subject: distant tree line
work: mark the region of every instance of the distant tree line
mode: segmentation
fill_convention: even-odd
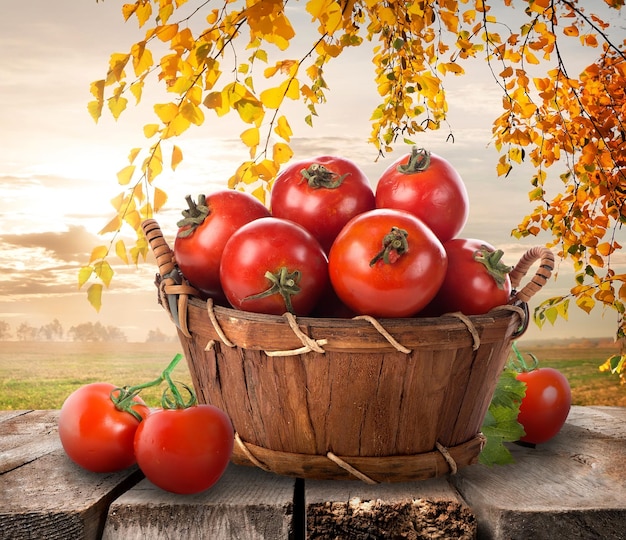
[[[66,332],[58,319],[54,319],[53,321],[45,325],[37,327],[25,322],[20,324],[14,331],[8,322],[0,320],[0,341],[12,340],[25,341],[65,341],[88,342],[127,342],[128,338],[120,328],[109,325],[105,326],[99,322],[94,323],[90,322],[81,323],[71,327]],[[176,337],[166,334],[157,328],[148,332],[145,342],[166,342],[175,341]]]

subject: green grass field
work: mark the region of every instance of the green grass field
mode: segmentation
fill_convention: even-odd
[[[1,342],[0,347],[0,409],[41,409],[60,408],[64,400],[72,391],[85,384],[97,381],[106,381],[121,386],[138,384],[156,379],[167,366],[176,353],[182,352],[179,343],[119,343]],[[531,352],[539,358],[541,365],[554,367],[562,371],[570,381],[574,405],[603,405],[626,406],[626,385],[620,385],[618,378],[598,371],[598,367],[604,360],[617,351],[617,346],[611,344],[567,343],[551,346],[521,342],[517,345],[522,353]],[[148,389],[141,394],[150,406],[158,405],[161,392],[166,388],[164,384],[158,389]],[[186,363],[183,359],[173,373],[173,379],[189,384],[191,380]]]

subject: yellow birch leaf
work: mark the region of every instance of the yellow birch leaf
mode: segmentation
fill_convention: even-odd
[[[247,147],[252,148],[258,146],[260,139],[260,135],[258,127],[254,127],[246,130],[241,133],[240,137],[243,142]]]
[[[110,110],[113,116],[117,120],[120,115],[126,108],[128,101],[127,99],[121,96],[114,96],[109,98],[107,102]]]
[[[159,132],[160,127],[159,124],[145,124],[143,128],[144,136],[149,139]]]
[[[136,102],[136,104],[139,104],[141,100],[144,83],[143,80],[138,80],[130,85],[129,89],[135,98]]]
[[[175,117],[168,123],[166,127],[163,131],[163,139],[179,136],[184,132],[190,127],[191,123],[186,117],[180,114]]]
[[[180,109],[180,113],[182,117],[195,125],[199,126],[203,124],[204,120],[204,114],[200,108],[196,105],[190,101],[186,101]]]
[[[268,182],[278,174],[279,168],[274,160],[265,159],[258,164],[257,165],[257,172],[260,178]]]
[[[133,165],[128,165],[119,171],[117,174],[118,183],[121,185],[128,185],[133,177],[136,167]]]
[[[131,50],[131,54],[133,58],[133,67],[136,76],[140,76],[143,73],[149,71],[153,64],[153,59],[151,51],[146,48],[146,41],[142,41],[132,45]]]
[[[127,264],[128,264],[128,259],[126,247],[124,242],[121,238],[116,242],[115,247],[115,251],[117,256],[123,261]]]
[[[591,312],[595,305],[595,301],[591,297],[587,296],[580,296],[576,298],[576,302],[577,306],[587,313]]]
[[[140,148],[133,148],[129,153],[128,160],[130,164],[134,163],[135,160],[137,156],[138,156],[142,149]]]
[[[92,284],[88,289],[87,294],[88,300],[91,305],[99,312],[101,308],[102,302],[102,290],[103,288],[101,284]]]
[[[158,19],[165,25],[174,11],[174,5],[170,2],[165,3],[161,2],[161,5],[159,9]]]
[[[540,63],[536,56],[527,49],[524,54],[524,57],[526,61],[530,64],[538,64]]]
[[[278,118],[277,124],[274,131],[277,135],[288,142],[289,142],[291,137],[293,133],[291,128],[286,117],[283,115]]]
[[[155,28],[156,34],[159,40],[166,42],[171,41],[178,32],[178,24],[165,24]]]
[[[104,93],[105,81],[104,79],[95,81],[90,84],[90,91],[93,96],[99,101],[103,101],[104,97]]]
[[[283,164],[289,161],[293,157],[293,152],[289,145],[282,143],[275,143],[273,146],[273,160],[279,164]]]
[[[101,235],[113,232],[116,232],[120,230],[122,223],[122,221],[119,215],[115,215],[109,222],[109,223],[100,230],[98,234]]]
[[[90,264],[94,261],[103,259],[103,258],[107,256],[108,250],[106,246],[102,245],[93,248],[93,249],[90,256],[89,263]]]
[[[88,281],[91,276],[93,272],[93,267],[91,266],[85,266],[80,268],[78,275],[78,287],[79,289]]]
[[[157,212],[166,204],[168,198],[166,192],[156,187],[154,189],[154,211]]]
[[[536,12],[539,13],[543,13],[547,8],[550,4],[551,0],[531,0],[530,5],[531,10]]]
[[[260,97],[262,104],[266,107],[270,109],[278,109],[280,106],[284,97],[284,92],[280,86],[267,89],[261,92]]]
[[[236,103],[235,107],[242,120],[247,123],[255,123],[256,125],[260,125],[265,113],[264,109],[261,103],[255,100],[245,99],[239,99]]]
[[[177,145],[173,145],[172,151],[171,162],[171,166],[172,170],[176,170],[177,167],[183,159],[183,155],[182,151]]]
[[[127,3],[122,5],[122,13],[125,21],[129,21],[127,20],[135,13],[138,6],[138,3],[131,4]]]
[[[134,210],[135,211],[127,211],[124,215],[124,221],[130,225],[132,229],[136,231],[140,231],[140,227],[142,220],[140,215],[138,211]]]
[[[102,280],[104,284],[108,287],[114,274],[114,272],[109,263],[105,260],[101,260],[94,265],[94,271],[98,277]]]
[[[143,2],[139,2],[135,12],[135,13],[139,23],[139,27],[143,27],[143,26],[147,21],[150,17],[152,13],[152,7],[151,2]]]
[[[154,104],[154,110],[157,115],[161,121],[165,124],[169,123],[178,115],[179,111],[177,104],[171,103],[159,104]]]
[[[90,115],[94,120],[97,123],[102,114],[103,102],[99,101],[90,101],[87,106],[88,111]]]

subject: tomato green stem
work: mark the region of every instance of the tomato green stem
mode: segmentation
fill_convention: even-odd
[[[406,230],[393,226],[390,231],[383,238],[381,251],[377,253],[375,257],[371,259],[369,265],[374,266],[381,258],[386,265],[396,261],[400,256],[408,251],[409,247],[407,237],[408,239],[408,233]]]
[[[503,289],[508,273],[512,271],[512,267],[507,265],[502,262],[503,250],[493,250],[483,244],[480,248],[473,253],[474,260],[484,265],[485,268],[489,274],[495,281],[499,289]]]
[[[282,267],[275,273],[268,271],[264,274],[270,283],[270,287],[264,291],[244,298],[243,301],[265,298],[275,294],[280,294],[283,299],[287,311],[293,314],[292,296],[298,294],[301,290],[298,284],[301,277],[301,273],[298,269],[291,272],[286,267]]]
[[[177,353],[168,366],[164,370],[158,378],[148,382],[133,386],[128,386],[117,388],[112,391],[110,396],[117,409],[133,415],[140,422],[142,419],[141,415],[132,408],[137,403],[132,400],[144,389],[151,387],[157,386],[166,381],[171,389],[176,387],[171,378],[171,373],[175,368],[183,357],[183,354]],[[176,403],[185,403],[182,398]],[[193,394],[193,400],[195,404],[195,394]],[[192,393],[191,389],[187,387],[187,390]],[[180,396],[176,388],[175,392]],[[171,391],[175,395],[174,390]]]
[[[191,235],[205,220],[211,211],[206,203],[206,195],[200,193],[197,204],[188,194],[185,198],[188,204],[189,208],[182,211],[183,218],[177,222],[177,226],[182,229],[178,231],[177,236],[182,238]]]
[[[430,152],[422,148],[418,149],[413,147],[407,163],[398,165],[397,167],[397,171],[403,174],[413,174],[425,171],[430,165]]]
[[[526,353],[531,357],[533,361],[530,365],[525,361],[517,346],[515,340],[512,344],[512,349],[516,356],[516,360],[509,360],[509,367],[514,370],[521,373],[533,371],[539,367],[539,361],[535,355],[531,353]]]
[[[341,175],[328,169],[323,165],[317,163],[313,163],[307,168],[300,171],[303,178],[307,180],[309,187],[314,189],[325,188],[331,189],[338,188],[343,182],[348,173]]]

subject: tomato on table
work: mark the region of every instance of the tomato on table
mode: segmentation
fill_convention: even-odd
[[[447,160],[427,150],[413,148],[412,152],[398,159],[383,172],[377,184],[375,195],[377,207],[401,209],[412,213],[430,227],[441,242],[445,242],[457,236],[465,225],[469,214],[469,202],[466,187],[459,173]]]
[[[148,480],[160,488],[173,493],[182,494],[198,493],[210,488],[220,479],[227,467],[232,455],[234,440],[234,431],[229,417],[220,409],[212,405],[202,404],[183,408],[162,409],[154,412],[141,423],[135,435],[134,448],[138,465]]]
[[[357,216],[347,223],[334,242],[329,254],[329,274],[332,285],[339,299],[358,314],[366,314],[377,317],[408,317],[418,312],[430,302],[443,282],[447,265],[447,257],[443,246],[431,230],[420,220],[408,212],[391,209],[375,209]]]
[[[526,383],[526,393],[521,403],[518,418],[518,422],[523,426],[525,434],[519,441],[534,445],[546,442],[558,434],[565,423],[571,407],[571,390],[567,378],[558,370],[548,367],[539,367],[539,362],[533,354],[529,353],[534,363],[528,367],[514,342],[513,350],[517,358],[517,363],[512,366],[519,371],[515,378]]]
[[[436,296],[424,311],[430,316],[436,316],[452,312],[461,312],[466,315],[476,315],[486,313],[497,306],[507,304],[510,299],[512,289],[509,274],[512,268],[503,263],[502,258],[503,254],[502,250],[498,250],[492,245],[482,240],[469,238],[455,238],[443,243],[448,259],[448,264],[445,278]]]
[[[279,315],[290,312],[296,315],[308,315],[314,308],[328,283],[328,259],[319,242],[306,230],[295,222],[274,217],[269,217],[248,223],[235,232],[224,248],[220,270],[221,283],[227,299],[234,308],[246,311]]]
[[[334,239],[346,223],[354,216],[375,208],[375,196],[367,176],[355,163],[346,158],[335,156],[323,155],[317,157],[296,162],[286,167],[275,179],[270,195],[272,215],[299,223],[319,241],[323,249],[328,253]]]
[[[128,468],[136,462],[133,446],[135,433],[142,419],[148,416],[149,410],[141,398],[135,396],[116,407],[116,400],[120,397],[121,389],[112,384],[98,381],[79,388],[70,394],[62,405],[58,422],[58,431],[63,448],[70,459],[80,466],[92,472],[115,472]]]
[[[248,222],[271,215],[263,204],[250,194],[230,189],[225,189],[206,195],[201,194],[196,202],[189,196],[185,197],[190,207],[183,211],[183,219],[178,222],[178,230],[173,249],[175,261],[185,278],[205,296],[220,300],[224,300],[220,282],[219,271],[221,257],[225,244],[235,231]]]

